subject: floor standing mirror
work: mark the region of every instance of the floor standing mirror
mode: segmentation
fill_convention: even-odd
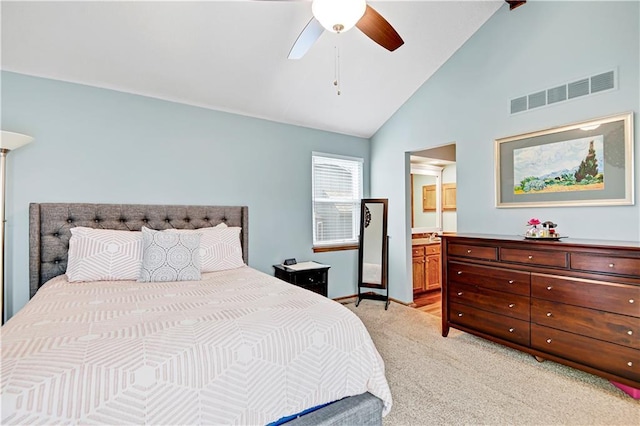
[[[385,301],[385,310],[388,309],[389,302],[388,291],[388,247],[387,224],[387,213],[388,199],[361,199],[361,206],[359,246],[358,293],[357,307],[362,299],[371,299]]]

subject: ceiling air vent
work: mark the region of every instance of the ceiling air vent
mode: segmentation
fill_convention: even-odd
[[[589,79],[584,79],[570,83],[569,83],[568,87],[569,99],[572,99],[580,96],[584,96],[589,94]]]
[[[547,96],[548,104],[564,101],[567,99],[567,85],[563,85],[547,90]]]
[[[517,113],[520,112],[527,110],[527,98],[528,97],[524,96],[519,98],[513,99],[511,101],[511,114]]]
[[[511,99],[510,104],[510,113],[514,114],[562,102],[576,98],[606,91],[616,89],[617,85],[617,74],[615,70],[606,72],[566,83],[548,89]]]
[[[597,75],[591,77],[591,93],[601,92],[602,91],[612,89],[614,88],[614,71],[609,72]]]
[[[529,109],[540,107],[546,105],[546,91],[542,91],[529,95],[528,97],[529,105]]]

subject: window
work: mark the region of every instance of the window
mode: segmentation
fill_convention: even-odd
[[[359,158],[337,156],[313,152],[312,158],[313,236],[313,249],[340,246],[352,246],[358,243],[360,201],[362,197],[363,185],[363,159]]]

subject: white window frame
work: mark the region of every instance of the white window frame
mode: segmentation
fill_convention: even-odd
[[[317,152],[312,152],[312,201],[312,218],[313,248],[320,248],[358,245],[360,204],[363,194],[363,178],[364,158],[346,156]],[[317,158],[326,163],[331,163],[331,160],[339,160],[332,164],[340,165],[340,162],[349,161],[359,163],[359,175],[357,181],[353,183],[353,191],[350,198],[316,198],[316,172],[315,167]],[[353,232],[351,238],[318,241],[318,226],[316,226],[316,203],[353,203],[352,228]]]

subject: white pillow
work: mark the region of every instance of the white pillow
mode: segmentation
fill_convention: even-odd
[[[96,229],[84,227],[75,227],[70,229],[72,235],[69,242],[68,262],[66,273],[69,282],[97,281],[110,280],[137,280],[139,275],[142,264],[143,240],[141,231],[127,231]]]
[[[158,231],[143,227],[142,231],[143,241],[143,259],[138,282],[167,282],[200,280],[201,276],[200,253],[200,233],[186,232],[172,232]]]
[[[245,265],[242,256],[242,250],[239,237],[241,229],[240,227],[230,227],[217,225],[216,227],[193,229],[195,230],[184,230],[170,229],[167,231],[176,232],[188,232],[201,234],[200,243],[201,272],[212,272],[238,268]]]

